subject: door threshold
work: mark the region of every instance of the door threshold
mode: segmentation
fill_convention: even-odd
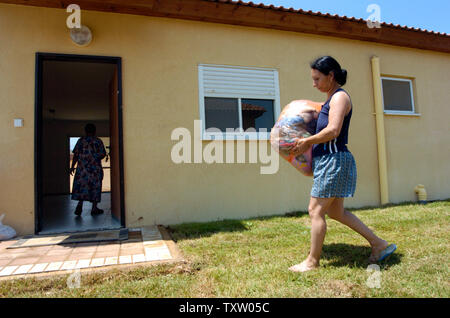
[[[126,229],[126,227],[108,227],[104,228],[94,228],[90,229],[74,230],[65,230],[59,231],[57,230],[41,231],[36,234],[37,236],[56,235],[72,234],[77,233],[97,232],[103,231],[118,230]]]

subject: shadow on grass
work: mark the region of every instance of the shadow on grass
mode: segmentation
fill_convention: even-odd
[[[266,216],[245,219],[223,220],[204,223],[187,223],[165,226],[175,242],[186,239],[193,239],[211,236],[217,233],[232,232],[244,232],[250,230],[254,221],[265,220],[269,221],[276,218],[298,218],[309,217],[308,213],[304,211],[295,211],[277,215]],[[414,202],[402,202],[404,203],[390,204],[378,206],[355,208],[350,208],[347,210],[354,212],[372,210],[378,210],[386,208],[407,206],[414,205],[420,206],[421,204]],[[362,248],[363,250],[359,251],[359,254],[368,255],[370,254],[370,247],[365,248],[356,246],[355,249]],[[440,202],[450,202],[450,198],[445,200],[430,201],[429,203]]]
[[[342,267],[347,266],[351,268],[359,267],[360,268],[366,268],[370,264],[368,260],[371,253],[371,248],[368,246],[362,246],[340,243],[335,243],[331,244],[324,244],[321,256],[321,260],[329,260],[327,267]],[[386,269],[393,265],[400,263],[403,255],[397,251],[378,264],[382,269]]]
[[[309,217],[306,212],[291,212],[284,215],[277,215],[258,217],[239,220],[223,220],[204,223],[182,223],[184,224],[166,226],[167,229],[175,242],[185,239],[193,239],[207,237],[217,233],[232,232],[242,232],[250,230],[254,221],[269,221],[276,218],[291,217],[299,218],[304,217]]]
[[[211,236],[216,233],[225,232],[236,232],[247,231],[249,228],[248,221],[244,220],[226,220],[222,221],[218,221],[206,223],[189,223],[171,226],[167,226],[167,229],[175,242],[186,239],[193,239]]]

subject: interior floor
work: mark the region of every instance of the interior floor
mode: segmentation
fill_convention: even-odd
[[[103,192],[101,199],[97,206],[105,212],[103,214],[91,216],[92,203],[88,202],[84,202],[81,216],[77,216],[73,213],[79,201],[71,200],[70,195],[49,195],[43,197],[43,215],[42,230],[38,234],[50,234],[72,232],[78,232],[94,230],[117,229],[121,227],[120,222],[111,215],[111,192]]]

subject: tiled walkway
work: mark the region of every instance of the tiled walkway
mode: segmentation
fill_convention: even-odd
[[[129,265],[147,262],[175,261],[181,259],[179,251],[164,228],[154,226],[130,230],[128,240],[122,241],[84,243],[10,249],[6,248],[15,243],[19,238],[12,240],[0,242],[0,279],[49,273],[59,273],[79,269],[90,269],[116,265]]]

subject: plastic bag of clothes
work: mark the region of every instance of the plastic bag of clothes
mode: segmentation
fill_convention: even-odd
[[[16,233],[14,229],[8,226],[2,224],[2,221],[4,217],[4,215],[3,213],[0,217],[0,241],[10,239],[16,236]]]
[[[309,137],[315,133],[318,115],[320,111],[322,104],[306,100],[296,100],[285,106],[278,119],[271,131],[271,145],[279,154],[299,171],[306,176],[312,176],[312,146],[305,153],[294,156],[291,151],[297,139]]]

